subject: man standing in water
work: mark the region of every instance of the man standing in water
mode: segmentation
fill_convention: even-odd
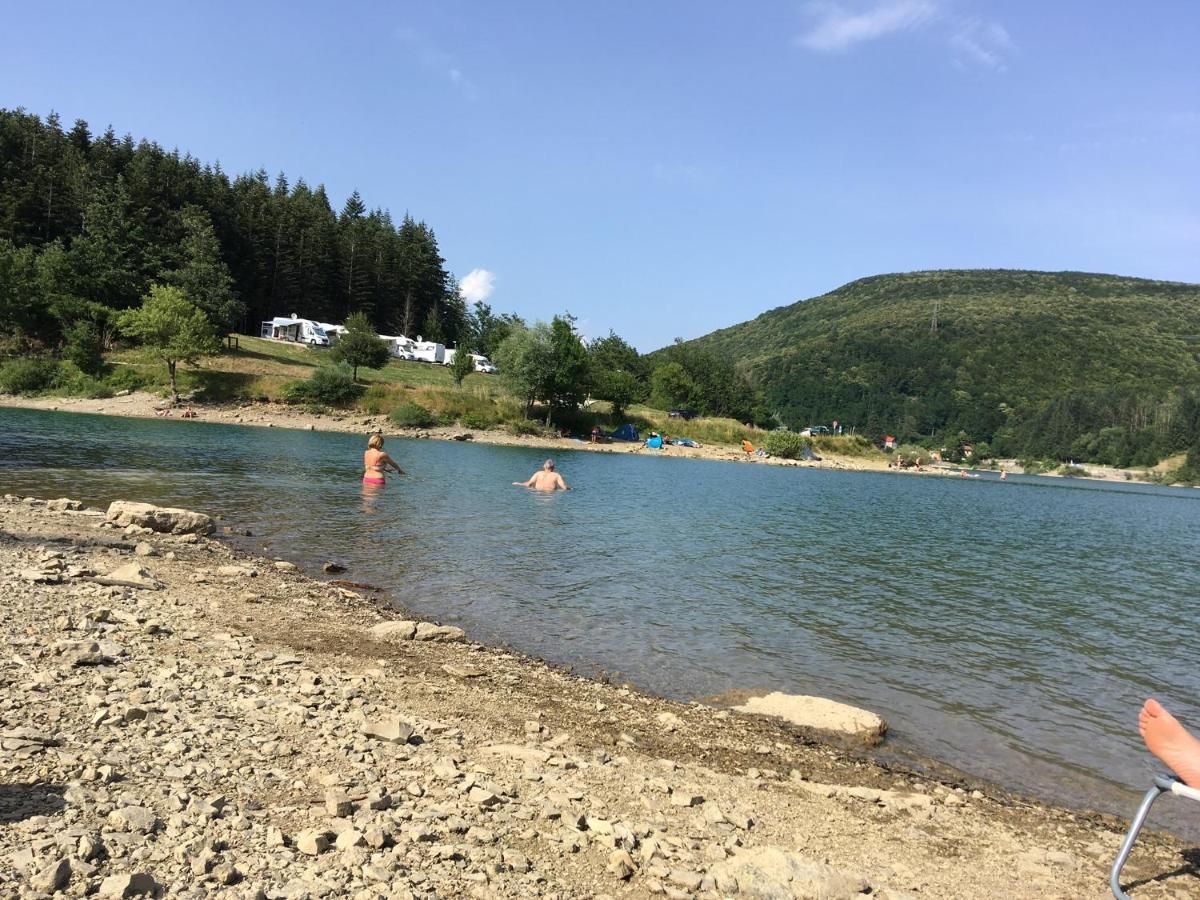
[[[569,490],[562,477],[555,470],[555,462],[551,459],[546,459],[540,471],[536,472],[525,482],[513,482],[514,486],[530,487],[538,491],[551,492],[557,490]]]

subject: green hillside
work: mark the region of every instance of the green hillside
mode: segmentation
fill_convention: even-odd
[[[1200,434],[1200,286],[1096,274],[993,270],[961,270],[884,275],[858,280],[827,294],[764,313],[753,320],[686,343],[732,360],[762,387],[768,407],[792,428],[835,419],[873,435],[891,432],[906,440],[953,444],[962,440],[987,442],[997,455],[1075,458],[1117,465],[1143,465],[1193,445]]]

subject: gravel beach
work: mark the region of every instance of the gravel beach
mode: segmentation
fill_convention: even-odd
[[[0,502],[0,597],[6,612],[0,681],[0,895],[13,896],[328,898],[536,897],[979,898],[1018,897],[1101,898],[1123,825],[968,784],[931,778],[873,762],[866,748],[842,747],[771,718],[657,699],[617,685],[580,678],[510,651],[478,645],[456,628],[402,619],[366,589],[315,579],[289,563],[245,555],[208,534],[204,517],[158,516],[150,528],[67,501],[9,497]],[[1141,898],[1194,897],[1199,882],[1174,839],[1147,834],[1126,872]]]

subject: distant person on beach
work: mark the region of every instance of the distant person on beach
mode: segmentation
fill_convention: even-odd
[[[198,415],[189,404],[181,415],[182,418],[198,418]]]
[[[598,425],[593,425],[591,432],[591,438],[590,442],[594,444],[599,442],[600,434],[600,430]]]
[[[406,474],[383,450],[384,440],[381,434],[375,433],[368,439],[368,448],[364,454],[364,475],[362,481],[363,485],[382,485],[386,483],[385,473],[389,468],[402,476]]]
[[[551,459],[546,459],[540,471],[536,472],[526,482],[513,482],[514,486],[528,487],[537,491],[550,492],[557,490],[568,491],[568,487],[560,474],[555,471],[555,462]]]
[[[1186,784],[1191,787],[1200,788],[1200,739],[1187,731],[1182,724],[1153,698],[1146,700],[1139,715],[1139,731],[1148,749]]]

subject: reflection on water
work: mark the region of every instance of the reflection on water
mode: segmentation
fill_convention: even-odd
[[[538,450],[392,439],[386,449],[411,474],[370,492],[361,483],[362,437],[297,431],[0,410],[0,491],[66,495],[100,505],[118,497],[201,508],[253,529],[259,548],[317,571],[326,558],[346,564],[351,578],[387,586],[402,604],[431,617],[462,624],[478,636],[590,671],[602,669],[664,695],[693,697],[758,686],[830,696],[877,710],[889,720],[896,745],[944,760],[971,773],[1068,802],[1124,811],[1154,768],[1136,736],[1136,711],[1147,694],[1159,696],[1180,716],[1200,725],[1200,679],[1192,647],[1200,491],[1015,478],[940,479],[793,469],[605,454],[558,454],[559,466],[573,491],[546,495],[510,486],[542,464]]]

